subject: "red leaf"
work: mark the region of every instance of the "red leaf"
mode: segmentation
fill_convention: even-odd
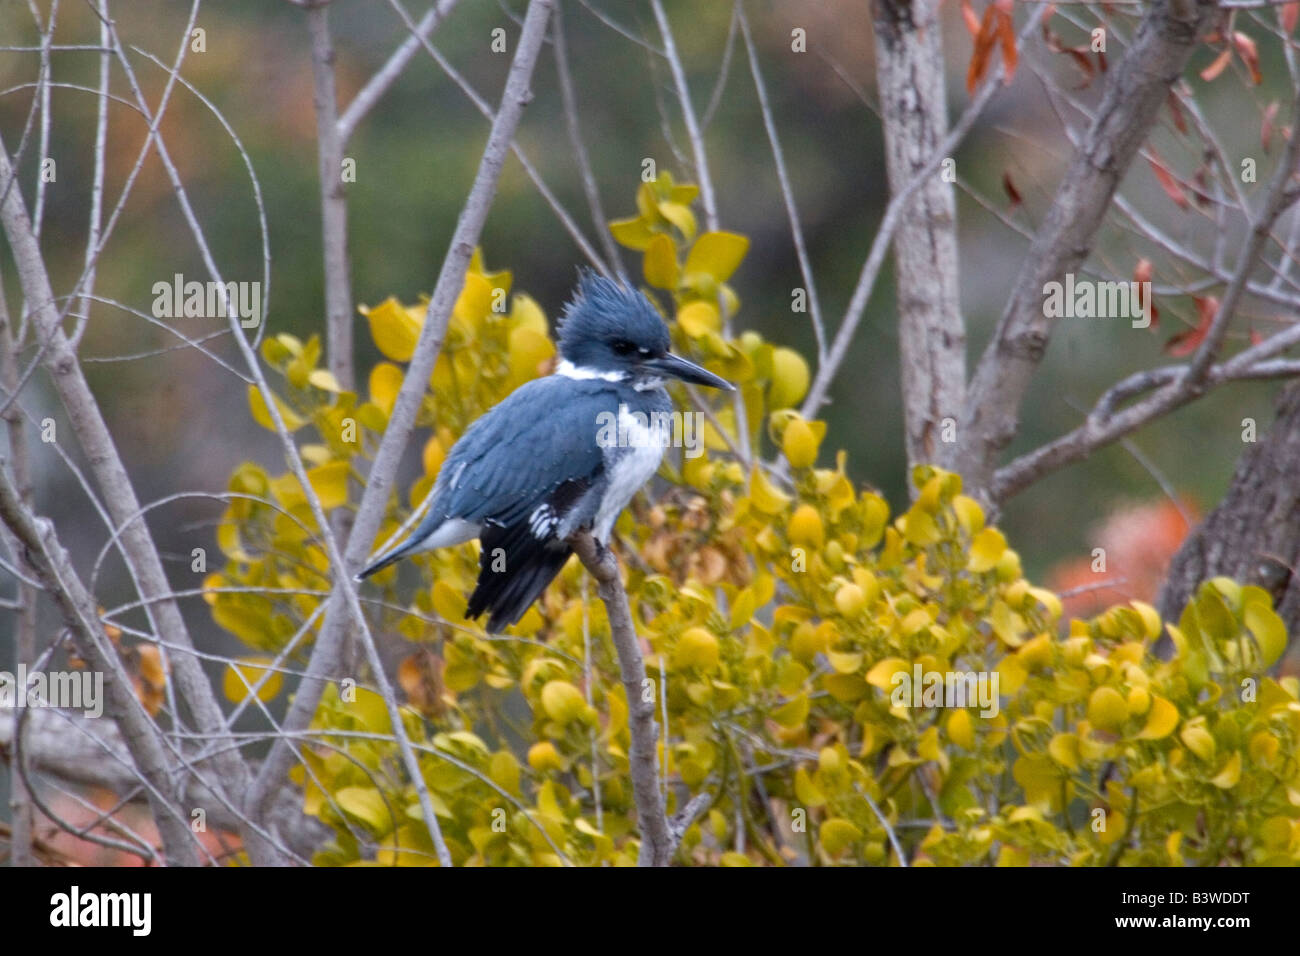
[[[1279,107],[1278,100],[1273,100],[1264,111],[1261,128],[1261,144],[1264,152],[1268,153],[1270,149],[1273,132],[1273,126]]]
[[[1235,31],[1232,35],[1233,46],[1246,64],[1250,71],[1253,85],[1259,85],[1262,81],[1262,74],[1260,68],[1257,47],[1255,41],[1246,34]]]
[[[1218,77],[1228,65],[1231,59],[1232,51],[1231,47],[1225,49],[1211,64],[1201,71],[1200,75],[1202,79],[1208,82],[1212,81]]]
[[[1185,330],[1170,338],[1165,347],[1165,351],[1174,356],[1186,356],[1195,351],[1205,338],[1212,322],[1219,308],[1219,299],[1212,297],[1193,297],[1198,313],[1198,325],[1193,329]]]
[[[1010,200],[1013,209],[1019,206],[1023,199],[1014,184],[1009,173],[1004,171],[1002,179],[1002,185]]]
[[[1286,35],[1289,36],[1294,32],[1297,22],[1300,18],[1300,2],[1290,2],[1282,5],[1280,9],[1280,19],[1282,27]]]
[[[1148,160],[1160,184],[1166,193],[1180,208],[1189,209],[1189,202],[1185,192],[1161,161],[1153,155]]]
[[[1263,340],[1262,334],[1256,329],[1252,328],[1249,335],[1249,341],[1252,346],[1260,344]]]
[[[1084,74],[1084,78],[1079,88],[1086,88],[1091,84],[1095,70],[1089,55],[1089,47],[1085,46],[1073,48],[1067,47],[1062,42],[1060,37],[1044,27],[1043,34],[1045,43],[1050,52],[1068,54]]]

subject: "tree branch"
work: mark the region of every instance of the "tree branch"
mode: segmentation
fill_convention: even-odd
[[[645,689],[649,684],[640,647],[616,558],[611,550],[601,545],[587,532],[580,532],[568,541],[597,583],[597,592],[606,608],[612,636],[619,658],[621,678],[626,693],[631,741],[629,763],[638,821],[642,837],[637,865],[661,867],[670,865],[679,840],[665,813],[664,802],[659,788],[654,695],[646,695]]]
[[[1051,207],[1029,251],[995,334],[979,361],[967,391],[965,420],[961,424],[955,464],[974,494],[988,494],[998,455],[1017,432],[1019,408],[1029,383],[1044,354],[1055,322],[1043,309],[1043,289],[1048,282],[1060,280],[1083,264],[1120,182],[1150,132],[1156,116],[1218,8],[1209,0],[1156,0],[1119,65],[1108,72],[1106,88],[1092,124],[1065,173]]]
[[[149,786],[148,800],[163,842],[168,865],[180,866],[197,864],[197,857],[187,817],[177,806],[170,776],[170,764],[160,732],[134,694],[115,649],[109,643],[97,615],[95,602],[70,564],[50,521],[34,518],[22,505],[21,499],[6,470],[0,466],[0,518],[24,547],[26,559],[59,607],[67,626],[72,629],[79,651],[94,671],[102,673],[108,701],[105,710],[122,731],[124,742],[141,779]]]

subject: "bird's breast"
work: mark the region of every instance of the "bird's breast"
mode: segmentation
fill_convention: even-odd
[[[633,496],[656,472],[661,462],[666,444],[672,435],[670,412],[660,410],[636,411],[624,405],[619,408],[617,436],[614,441],[602,442],[608,481],[593,523],[593,530],[597,538],[603,542],[607,541],[614,522]]]

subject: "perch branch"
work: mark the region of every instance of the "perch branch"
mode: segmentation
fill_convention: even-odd
[[[631,742],[629,761],[637,815],[642,837],[638,861],[639,866],[669,866],[680,836],[667,818],[658,782],[655,711],[653,698],[647,701],[644,691],[647,681],[643,657],[616,559],[612,551],[598,543],[588,532],[580,532],[569,541],[585,567],[597,582],[597,593],[606,607],[612,636],[619,658],[622,683],[626,692]]]

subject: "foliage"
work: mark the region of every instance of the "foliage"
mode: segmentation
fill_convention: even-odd
[[[741,386],[738,400],[710,408],[703,455],[667,454],[660,489],[639,498],[616,526],[629,597],[669,726],[661,752],[672,808],[705,791],[713,804],[687,832],[678,860],[698,864],[897,864],[881,810],[912,863],[1140,865],[1294,862],[1300,855],[1300,686],[1265,676],[1287,639],[1264,591],[1220,579],[1206,584],[1174,627],[1140,601],[1064,623],[1059,598],[1024,579],[1018,556],[953,475],[925,466],[914,471],[915,501],[894,519],[880,494],[853,488],[842,453],[818,468],[826,426],[791,410],[808,388],[808,365],[795,352],[728,329],[741,303],[728,283],[748,245],[733,233],[697,233],[692,188],[663,177],[638,189],[636,217],[611,224],[618,241],[642,253],[646,285],[666,294],[675,346]],[[457,864],[631,864],[638,844],[628,771],[628,707],[604,613],[574,559],[540,601],[505,635],[490,635],[462,617],[478,567],[477,542],[420,556],[374,577],[382,600],[366,602],[381,627],[412,645],[398,675],[409,700],[403,715]],[[380,699],[369,690],[329,689],[312,726],[319,739],[295,773],[307,810],[334,830],[319,863],[433,864],[432,848]],[[232,501],[218,534],[228,564],[207,581],[216,622],[263,655],[282,652],[324,600],[328,570],[295,479],[246,463],[231,477]],[[545,372],[555,352],[540,308],[475,256],[419,416],[430,434],[409,503],[421,501],[456,435],[520,383]],[[370,373],[367,401],[344,391],[317,364],[320,344],[281,336],[267,341],[263,357],[284,376],[283,404],[293,427],[318,439],[299,445],[313,484],[331,508],[350,508],[401,382],[426,310],[391,300],[362,311],[385,361]],[[898,690],[918,666],[922,674],[966,673],[997,681],[996,714],[976,700],[914,700]],[[394,501],[376,546],[392,535],[405,511]],[[1154,652],[1165,630],[1175,645],[1168,661]],[[262,676],[253,658],[242,668],[248,683]],[[300,658],[319,621],[287,658]]]

